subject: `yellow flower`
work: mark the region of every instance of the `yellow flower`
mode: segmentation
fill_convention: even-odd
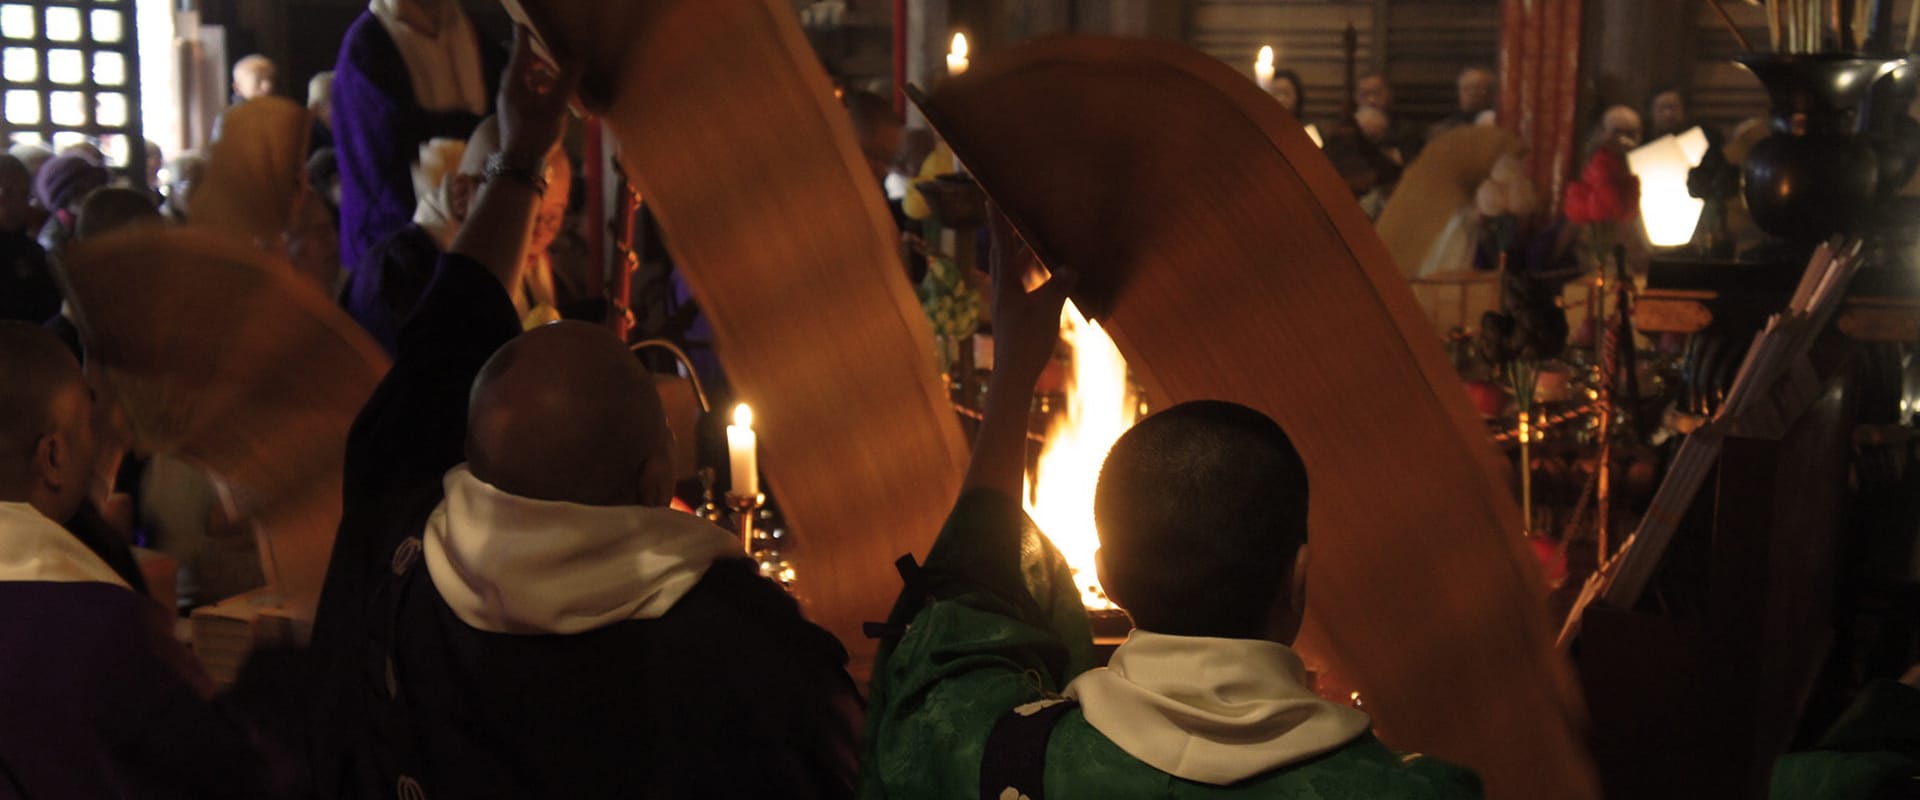
[[[920,172],[909,184],[903,203],[904,213],[910,218],[916,220],[925,220],[932,216],[932,210],[926,200],[918,189],[917,184],[955,171],[953,153],[944,141],[938,143],[923,162]]]

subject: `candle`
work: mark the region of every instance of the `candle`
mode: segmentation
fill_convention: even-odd
[[[733,494],[744,497],[752,497],[758,494],[757,451],[757,436],[752,427],[752,412],[749,406],[743,403],[736,407],[734,414],[734,424],[727,426],[726,432],[729,447]]]
[[[1274,52],[1273,47],[1264,45],[1259,50],[1254,66],[1254,70],[1257,83],[1264,90],[1270,88],[1275,75]]]
[[[952,38],[949,52],[946,58],[949,77],[958,77],[965,73],[969,66],[968,56],[969,52],[968,43],[963,33],[956,32]]]

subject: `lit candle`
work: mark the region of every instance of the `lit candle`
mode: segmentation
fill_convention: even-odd
[[[757,453],[757,436],[752,427],[752,412],[749,406],[743,403],[736,407],[732,424],[726,429],[729,448],[732,479],[732,494],[744,497],[752,497],[758,494]]]
[[[1257,83],[1264,90],[1269,89],[1275,76],[1274,51],[1272,47],[1263,45],[1259,51],[1254,66],[1254,70]]]
[[[965,73],[969,66],[968,56],[969,52],[968,43],[963,33],[956,32],[951,40],[950,51],[946,58],[949,77],[958,77]]]

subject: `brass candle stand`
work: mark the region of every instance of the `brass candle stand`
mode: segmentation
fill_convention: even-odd
[[[754,540],[755,520],[760,510],[764,507],[766,498],[764,494],[757,494],[750,496],[744,496],[728,492],[726,496],[727,507],[732,511],[734,526],[739,535],[743,550],[749,557],[754,556]]]

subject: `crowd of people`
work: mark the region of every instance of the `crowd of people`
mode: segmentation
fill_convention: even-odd
[[[1468,769],[1387,749],[1362,711],[1318,696],[1292,644],[1307,608],[1308,468],[1274,420],[1229,401],[1186,403],[1157,412],[1120,438],[1100,472],[1096,504],[1103,584],[1138,630],[1097,669],[1079,600],[1058,553],[1031,534],[1019,506],[1030,400],[1054,349],[1070,270],[1027,290],[1034,258],[1003,218],[991,224],[995,367],[978,440],[949,520],[922,564],[910,565],[868,688],[850,678],[847,651],[740,552],[737,539],[699,518],[672,510],[671,433],[651,377],[605,327],[561,318],[566,301],[549,249],[565,227],[573,169],[562,142],[579,66],[545,61],[520,30],[510,51],[481,40],[454,0],[373,0],[304,107],[274,95],[274,64],[251,56],[234,67],[234,100],[208,153],[175,158],[168,178],[115,179],[97,151],[19,149],[0,165],[0,598],[0,797],[997,797],[1255,796],[1478,797],[1479,781]],[[126,424],[92,366],[59,284],[69,246],[112,233],[180,223],[221,231],[277,254],[355,318],[394,360],[347,440],[342,517],[309,647],[259,651],[234,685],[219,691],[173,632],[178,613],[258,584],[244,520],[227,520],[215,479],[161,454],[134,454]],[[1417,156],[1425,138],[1395,116],[1391,86],[1377,75],[1361,81],[1353,132],[1377,161],[1399,165]],[[927,155],[881,106],[855,96],[848,103],[878,182]],[[1459,110],[1434,128],[1474,123],[1492,105],[1492,73],[1462,72]],[[135,543],[173,553],[184,569],[174,592],[150,585]],[[1274,95],[1298,109],[1304,87],[1283,72]],[[1655,103],[1656,132],[1678,112]],[[1384,166],[1369,191],[1392,185]]]

